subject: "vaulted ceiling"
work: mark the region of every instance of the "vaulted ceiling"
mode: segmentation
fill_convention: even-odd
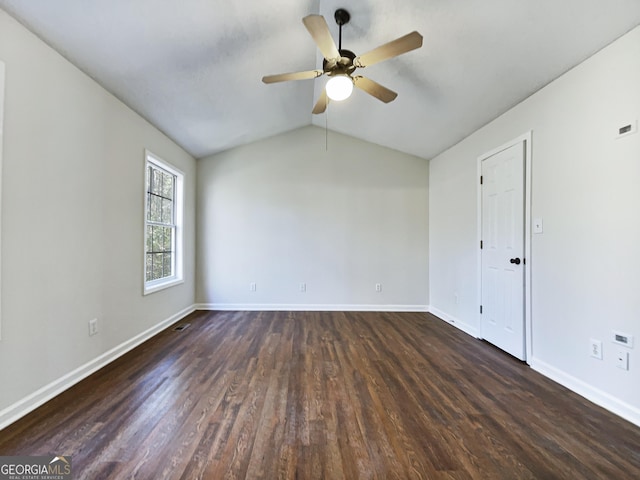
[[[240,2],[216,0],[159,1],[155,0],[0,0],[1,7],[197,158],[309,124],[313,124],[425,158],[432,158],[519,102],[628,31],[640,24],[640,0],[247,0]],[[358,71],[398,93],[397,100],[386,105],[358,90],[347,101],[331,103],[325,115],[310,114],[327,78],[264,85],[262,75],[322,68],[322,58],[300,19],[313,12],[324,15],[336,40],[339,31],[332,14],[339,7],[348,9],[352,20],[343,28],[343,47],[359,54],[417,29],[424,37],[423,48]]]

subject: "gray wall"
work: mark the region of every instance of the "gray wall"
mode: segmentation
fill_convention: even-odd
[[[194,303],[195,230],[195,160],[174,143],[0,10],[0,57],[6,65],[2,191],[2,306],[0,352],[0,425],[15,412],[4,410],[25,398],[24,409],[58,387],[49,383],[81,373],[75,371]],[[185,172],[186,209],[185,224],[185,284],[143,297],[143,273],[144,148],[147,148]],[[99,318],[99,335],[88,337],[88,320]]]
[[[214,308],[324,308],[425,310],[428,304],[428,161],[331,132],[325,149],[325,130],[317,127],[306,127],[209,157],[198,162],[198,283],[197,302]],[[300,283],[306,283],[307,292],[300,292]],[[256,283],[256,292],[249,291],[250,283]],[[382,292],[376,292],[375,284],[382,284]]]
[[[530,130],[533,134],[532,177],[532,218],[543,218],[544,233],[531,236],[532,258],[528,259],[532,282],[532,367],[640,425],[640,341],[630,353],[630,371],[616,369],[615,360],[618,347],[612,343],[614,329],[640,338],[640,248],[640,187],[640,133],[616,140],[617,128],[640,117],[640,27],[631,32],[466,139],[430,162],[430,298],[432,307],[471,332],[479,332],[478,244],[477,225],[477,157]],[[603,340],[604,360],[590,358],[590,338]],[[454,294],[458,294],[459,304],[455,303]]]

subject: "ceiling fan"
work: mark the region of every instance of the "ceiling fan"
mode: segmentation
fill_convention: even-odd
[[[309,15],[303,18],[303,22],[324,57],[323,64],[323,69],[263,76],[262,81],[266,84],[292,80],[314,79],[325,74],[331,77],[327,83],[312,111],[315,114],[324,113],[330,99],[339,101],[349,97],[354,86],[387,104],[397,98],[397,93],[363,76],[351,76],[357,68],[363,68],[421,47],[423,38],[416,30],[404,36],[380,46],[362,55],[357,56],[351,51],[342,48],[342,27],[350,21],[350,15],[345,9],[337,9],[334,15],[335,20],[339,27],[339,42],[337,48],[332,37],[327,23],[322,15]]]

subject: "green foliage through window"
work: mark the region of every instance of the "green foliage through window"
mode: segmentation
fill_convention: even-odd
[[[175,275],[175,245],[176,241],[175,207],[176,177],[175,175],[162,169],[154,164],[148,163],[146,175],[147,179],[146,185],[147,205],[146,220],[146,272],[145,277],[147,282],[169,277]]]

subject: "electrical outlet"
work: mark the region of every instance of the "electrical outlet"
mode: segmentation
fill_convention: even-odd
[[[300,283],[300,288],[299,286],[300,292],[306,292],[306,283],[302,282],[304,283]]]
[[[375,287],[376,292],[382,292],[382,287],[381,283],[377,283],[376,282]]]
[[[99,319],[95,318],[91,320],[90,320],[88,326],[89,324],[89,336],[93,336],[97,334],[98,332],[98,320]]]
[[[602,345],[602,341],[594,339],[590,339],[591,351],[590,355],[592,356],[590,357],[596,358],[602,360],[603,358]]]
[[[616,358],[616,363],[617,367],[623,370],[629,370],[629,352],[621,349],[617,351]]]
[[[257,288],[255,282],[251,282],[249,288],[249,289],[251,292],[255,292]]]

